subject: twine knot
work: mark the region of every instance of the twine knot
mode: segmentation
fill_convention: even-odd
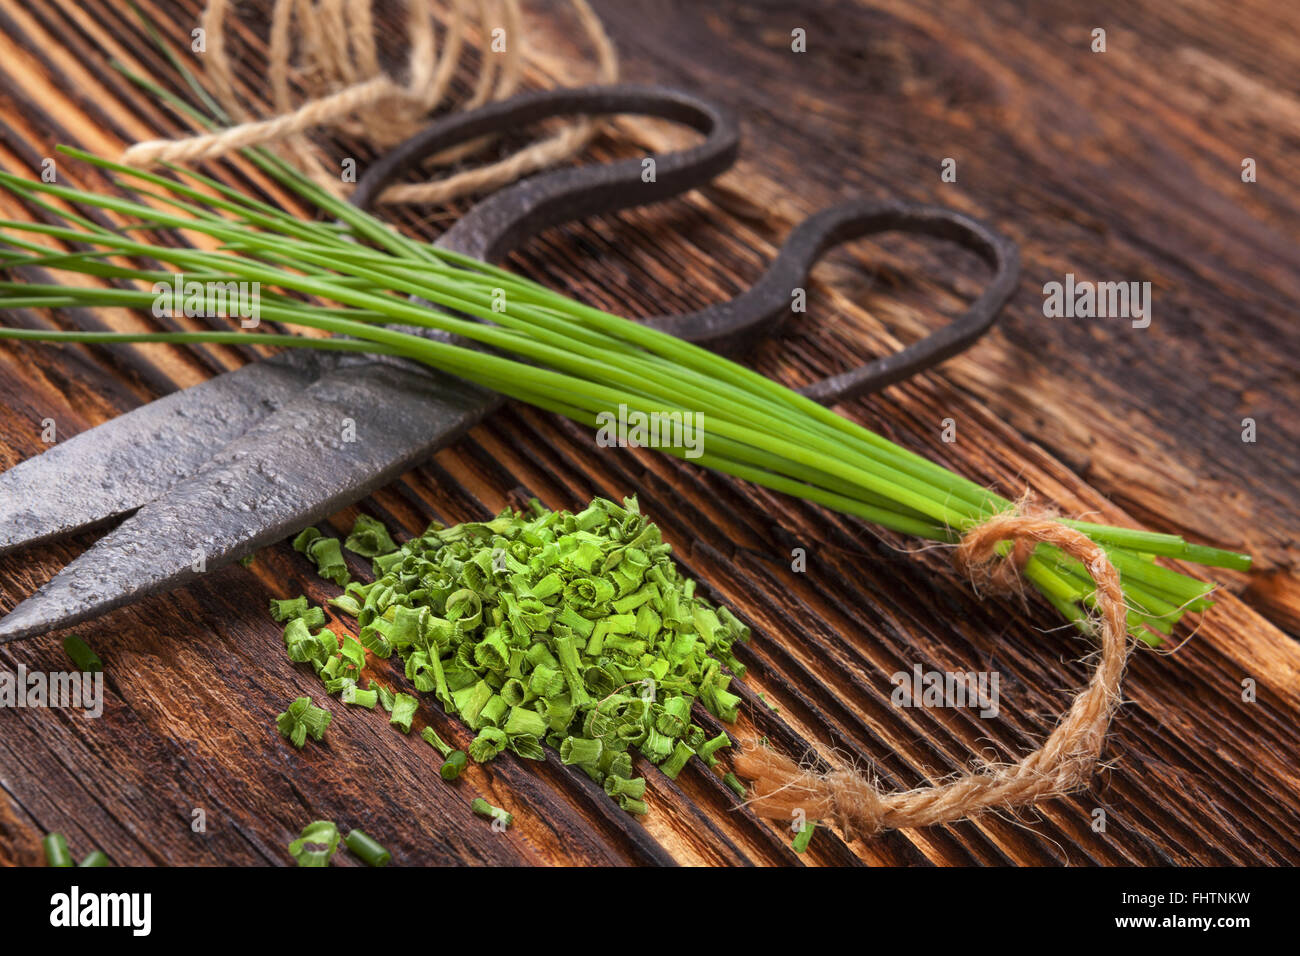
[[[1037,543],[1028,534],[1016,534],[1014,528],[1008,531],[1003,519],[1052,521],[1059,517],[1055,512],[1037,503],[1028,490],[1016,503],[1013,511],[993,518],[967,532],[962,538],[952,556],[953,566],[963,575],[971,580],[977,591],[987,591],[1003,595],[1023,595],[1022,570],[1033,553]],[[999,554],[998,547],[1003,541],[1011,541],[1012,547],[1005,555]]]

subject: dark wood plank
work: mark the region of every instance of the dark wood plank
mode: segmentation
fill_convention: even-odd
[[[957,4],[599,2],[595,4],[621,47],[627,77],[696,87],[739,111],[747,136],[741,164],[712,188],[672,204],[552,231],[518,255],[516,268],[591,303],[631,316],[686,309],[733,295],[755,277],[793,220],[841,195],[895,193],[956,205],[993,222],[1022,242],[1026,280],[998,333],[937,372],[842,411],[975,479],[1014,493],[1028,485],[1060,507],[1254,550],[1267,573],[1225,577],[1223,600],[1173,654],[1137,653],[1103,770],[1089,790],[1017,818],[997,817],[848,844],[826,831],[798,858],[778,825],[756,819],[713,775],[694,769],[671,782],[649,768],[651,817],[634,822],[552,758],[543,767],[505,758],[446,785],[428,746],[336,701],[328,745],[293,753],[275,736],[273,717],[295,695],[322,696],[313,677],[283,659],[278,632],[261,611],[270,595],[331,593],[285,545],[179,593],[125,609],[79,630],[103,655],[112,679],[105,717],[95,722],[62,712],[0,711],[0,862],[32,862],[43,831],[62,830],[78,853],[98,844],[124,863],[278,863],[299,827],[318,816],[365,828],[410,863],[1057,864],[1265,863],[1300,862],[1300,814],[1295,775],[1300,689],[1296,585],[1297,339],[1292,320],[1299,279],[1294,177],[1296,96],[1281,84],[1300,60],[1295,13],[1254,3],[1235,10],[1104,4],[1083,24],[1067,5]],[[904,787],[1032,748],[1086,674],[1088,648],[1038,603],[977,599],[938,551],[647,452],[600,453],[580,428],[513,406],[360,506],[411,534],[428,522],[482,518],[524,494],[561,508],[636,492],[690,574],[754,625],[741,725],[793,753],[834,751]],[[155,70],[146,39],[129,12],[106,0],[1,1],[0,166],[25,170],[62,140],[113,154],[131,140],[178,128],[107,66],[110,55]],[[984,281],[981,266],[938,245],[890,239],[855,245],[818,270],[808,322],[756,354],[759,369],[795,383],[888,351],[956,313]],[[247,357],[227,349],[0,347],[0,465],[40,452],[40,419],[54,416],[64,437]],[[1154,282],[1157,308],[1150,328],[1042,318],[1039,286],[1064,274]],[[891,707],[889,675],[918,663],[941,669],[997,669],[1004,686],[1000,718]],[[8,608],[88,543],[84,538],[0,559],[0,606]],[[579,56],[563,4],[540,4],[529,20],[547,49],[530,80],[555,78]],[[591,152],[597,158],[659,146],[675,135],[654,124],[622,120]],[[54,636],[0,649],[0,668],[60,668],[63,656]],[[144,4],[170,37],[187,35],[199,2]],[[515,812],[518,824],[501,837],[466,812],[478,793]],[[466,205],[394,213],[395,220],[430,237]],[[229,182],[278,200],[279,192],[243,163],[219,167]],[[258,97],[260,43],[251,25],[241,82]],[[419,717],[462,745],[469,735],[427,704]],[[1093,21],[1110,31],[1108,54],[1086,53]],[[1241,184],[1238,153],[1259,159],[1260,183]],[[1258,419],[1260,443],[1242,446],[1239,418]],[[939,182],[938,160],[958,157],[959,183]],[[809,53],[789,52],[791,27],[809,31]],[[808,549],[808,570],[791,571],[791,548]],[[940,421],[957,420],[959,441],[942,443]],[[1256,703],[1240,700],[1244,677],[1258,682]],[[397,685],[403,678],[382,661],[375,678]],[[206,810],[207,833],[190,830],[193,809]],[[1107,832],[1090,829],[1096,807],[1108,811]]]

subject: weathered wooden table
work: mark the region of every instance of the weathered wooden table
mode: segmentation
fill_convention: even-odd
[[[1085,16],[1068,3],[652,2],[596,2],[624,57],[624,77],[696,88],[739,112],[747,135],[740,164],[713,187],[668,205],[557,230],[530,245],[514,266],[581,299],[631,316],[698,307],[734,294],[754,278],[792,221],[842,196],[897,194],[951,205],[987,219],[1022,243],[1023,286],[994,335],[938,372],[841,411],[1008,495],[1030,487],[1068,512],[1088,512],[1254,553],[1254,575],[1223,574],[1219,605],[1180,634],[1176,652],[1136,652],[1102,769],[1090,790],[1025,813],[846,844],[824,831],[801,858],[781,831],[741,808],[717,778],[693,768],[674,782],[648,772],[651,815],[635,821],[560,766],[504,758],[444,784],[431,749],[372,714],[338,708],[326,745],[293,751],[275,734],[274,717],[293,696],[320,692],[313,676],[288,662],[265,608],[269,596],[330,594],[286,543],[190,588],[118,612],[78,629],[107,662],[108,702],[101,720],[62,710],[0,710],[0,863],[37,861],[42,834],[62,830],[77,855],[99,846],[121,864],[285,863],[285,843],[313,818],[364,828],[408,863],[1162,864],[1300,862],[1300,597],[1296,484],[1300,466],[1300,250],[1299,133],[1300,9],[1259,2],[1176,8],[1158,2],[1096,4]],[[754,625],[742,723],[789,748],[835,748],[895,786],[917,786],[983,759],[1008,759],[1035,746],[1085,675],[1090,648],[1040,603],[976,598],[939,552],[648,452],[596,453],[590,435],[528,408],[512,407],[360,507],[405,531],[493,514],[522,492],[557,508],[634,493],[664,530],[684,568]],[[114,156],[129,142],[179,130],[173,117],[130,88],[108,63],[166,73],[127,6],[114,0],[3,0],[0,4],[0,167],[31,173],[60,141]],[[982,266],[942,245],[887,238],[856,245],[819,270],[806,324],[759,350],[758,367],[792,384],[894,348],[953,316],[986,279]],[[41,452],[44,418],[64,437],[252,357],[248,349],[145,347],[103,349],[0,346],[0,467]],[[891,707],[889,675],[918,663],[936,670],[998,670],[1001,713]],[[1093,281],[1151,281],[1152,321],[1044,318],[1041,287],[1069,273]],[[9,608],[87,544],[89,537],[0,559],[0,607]],[[560,51],[536,69],[559,71],[576,30],[560,4],[531,8],[539,45]],[[0,668],[64,669],[58,636],[0,647]],[[627,120],[595,146],[593,157],[660,145],[663,130]],[[188,37],[201,3],[142,3],[169,38]],[[502,836],[468,813],[476,794],[512,811],[518,823]],[[452,216],[412,210],[396,218],[431,238]],[[467,732],[426,704],[420,717],[463,746]],[[63,164],[64,181],[99,185],[94,174]],[[228,181],[252,189],[247,167],[226,169]],[[791,52],[792,29],[806,30],[807,53]],[[792,549],[807,549],[807,570],[791,570]],[[940,180],[944,158],[956,160],[956,183]],[[1095,27],[1108,33],[1105,53],[1090,50]],[[1246,157],[1256,161],[1258,182],[1241,181]],[[1257,441],[1242,442],[1245,418],[1255,420]],[[260,73],[250,67],[240,82],[259,91]],[[108,314],[117,328],[149,320]]]

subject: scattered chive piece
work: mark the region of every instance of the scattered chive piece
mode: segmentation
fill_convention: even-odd
[[[347,848],[369,866],[376,867],[386,866],[391,860],[391,853],[372,838],[359,829],[351,829],[344,841]]]
[[[618,798],[618,802],[621,809],[634,815],[643,816],[648,813],[648,806],[644,801],[624,795]]]
[[[63,640],[64,651],[81,672],[88,673],[102,672],[103,667],[102,662],[92,649],[77,635],[70,635]]]
[[[54,867],[70,867],[74,866],[65,838],[61,833],[53,832],[46,835],[42,842],[47,866]]]
[[[378,693],[373,690],[364,690],[357,687],[354,682],[344,687],[340,698],[343,703],[359,706],[369,709],[374,709],[378,701]]]
[[[463,751],[455,750],[449,755],[440,768],[439,773],[444,780],[451,781],[458,778],[467,765],[467,756]]]
[[[734,773],[728,772],[723,777],[723,782],[731,789],[742,799],[747,798],[747,790],[744,784]]]
[[[465,753],[444,742],[431,727],[427,726],[421,732],[422,738],[439,752],[444,758],[444,762],[440,768],[440,775],[444,780],[451,781],[458,778],[467,765],[467,758]]]
[[[278,622],[283,622],[302,617],[308,610],[308,599],[300,594],[297,598],[285,599],[270,599],[270,612],[273,619]]]
[[[323,628],[316,634],[311,633],[306,617],[296,617],[289,620],[283,631],[283,639],[289,659],[296,662],[310,662],[316,672],[323,673],[339,650],[337,640],[331,631]]]
[[[309,545],[314,541],[322,537],[321,532],[313,526],[309,526],[299,533],[294,539],[292,543],[293,548],[303,554],[307,554]]]
[[[342,586],[346,585],[351,579],[337,538],[325,537],[316,527],[308,527],[298,534],[293,541],[293,548],[313,560],[316,565],[318,576]]]
[[[602,741],[598,739],[588,739],[570,736],[565,738],[560,749],[561,762],[567,765],[581,765],[594,764],[600,759],[603,749]]]
[[[472,800],[471,809],[475,814],[490,820],[501,821],[504,827],[509,827],[513,821],[513,816],[506,811],[492,805],[481,796]]]
[[[673,751],[667,760],[660,764],[659,769],[668,777],[675,780],[691,757],[695,755],[691,747],[679,740],[675,743]]]
[[[110,863],[109,859],[103,851],[97,850],[93,850],[78,864],[82,868],[95,868],[108,867]]]
[[[398,727],[405,733],[410,733],[411,724],[418,708],[418,700],[413,696],[403,693],[399,693],[394,696],[393,701],[390,723]]]
[[[339,829],[332,821],[314,821],[303,829],[299,838],[291,842],[288,846],[289,851],[300,867],[324,867],[329,866],[331,858],[337,849],[340,839]]]
[[[394,708],[395,700],[395,694],[385,686],[377,683],[373,679],[369,681],[368,688],[377,693],[380,705],[391,714]]]
[[[332,606],[354,618],[359,616],[361,609],[361,605],[355,597],[346,593],[330,599],[328,603]]]
[[[603,785],[606,793],[614,797],[627,796],[638,799],[644,795],[646,784],[645,778],[637,778],[627,779],[612,775],[607,775]]]
[[[364,557],[372,558],[392,553],[398,548],[383,523],[364,514],[358,514],[351,533],[344,543],[344,547]]]
[[[798,853],[803,853],[807,849],[817,825],[815,821],[806,821],[795,836],[792,842],[792,849]]]
[[[421,737],[445,758],[449,757],[455,748],[443,741],[432,727],[426,726],[421,732]]]
[[[615,799],[623,810],[636,815],[644,815],[648,812],[648,808],[641,798],[645,795],[646,783],[645,778],[639,777],[630,779],[610,773],[605,776],[603,787],[607,795]]]
[[[341,673],[355,680],[359,678],[365,666],[365,649],[357,640],[350,635],[345,635],[339,648],[342,669]]]
[[[278,714],[276,723],[278,731],[290,740],[294,747],[301,749],[304,745],[308,735],[318,742],[323,739],[325,731],[331,720],[329,712],[312,704],[309,697],[300,697],[293,701],[284,713]]]
[[[504,731],[498,728],[489,726],[482,729],[469,746],[469,755],[477,763],[486,763],[496,758],[506,747],[508,739]]]
[[[697,752],[702,760],[711,768],[719,762],[715,754],[717,750],[732,745],[729,736],[724,732],[713,738],[704,742],[697,748]]]
[[[322,538],[313,542],[309,549],[308,554],[316,564],[318,576],[342,586],[350,582],[350,575],[343,557],[339,540],[335,538]]]
[[[326,617],[322,608],[315,606],[311,606],[299,617],[310,629],[319,629],[324,627],[326,621]]]

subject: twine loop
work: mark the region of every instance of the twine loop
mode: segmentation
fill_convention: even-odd
[[[201,20],[206,35],[205,76],[217,101],[237,125],[211,133],[137,143],[124,152],[122,162],[145,169],[164,163],[195,163],[254,146],[269,146],[336,197],[345,198],[347,189],[335,165],[331,167],[305,133],[326,126],[385,150],[416,134],[448,97],[455,71],[466,50],[467,7],[471,0],[449,0],[450,14],[440,49],[437,40],[439,5],[433,0],[407,0],[409,51],[404,82],[382,70],[375,34],[373,0],[275,0],[270,19],[266,75],[276,116],[253,117],[236,94],[235,72],[225,39],[229,0],[210,0]],[[468,194],[492,190],[578,154],[598,131],[597,121],[579,119],[501,160],[435,181],[390,186],[378,199],[384,203],[443,203]],[[525,36],[520,0],[472,0],[484,42],[478,53],[474,89],[460,109],[472,109],[492,100],[503,99],[517,91],[525,58]],[[586,0],[569,0],[597,60],[600,83],[618,79],[618,59],[612,43]],[[484,147],[485,139],[462,144],[430,159],[434,164],[448,165]],[[304,92],[303,102],[294,104],[293,82]]]
[[[1096,608],[1100,621],[1100,657],[1090,679],[1040,748],[1012,764],[992,764],[933,786],[889,793],[856,771],[840,767],[821,774],[754,741],[747,742],[735,763],[736,773],[755,782],[752,806],[764,817],[794,819],[800,811],[807,819],[825,821],[838,827],[847,837],[870,836],[885,830],[955,822],[989,810],[1021,807],[1086,786],[1099,760],[1109,723],[1120,701],[1121,684],[1130,646],[1127,630],[1127,613],[1119,575],[1102,548],[1086,536],[1052,517],[1025,507],[994,517],[966,532],[956,551],[953,563],[966,574],[988,571],[990,580],[1010,581],[990,565],[1010,565],[1013,575],[1040,542],[1052,544],[1081,563],[1096,585]],[[1014,544],[1006,560],[998,552],[1002,541]]]

